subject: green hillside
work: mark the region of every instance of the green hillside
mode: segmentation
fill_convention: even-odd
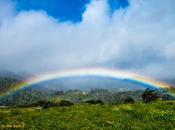
[[[14,86],[15,86],[23,82],[24,81],[15,78],[5,77],[0,77],[0,94],[2,94],[8,91],[12,88],[14,88]]]
[[[124,104],[112,105],[108,104],[102,105],[98,104],[94,105],[86,104],[79,104],[67,107],[52,107],[47,109],[43,109],[39,107],[27,108],[0,108],[0,123],[2,127],[6,125],[16,125],[24,122],[24,128],[31,130],[31,129],[36,130],[51,130],[49,129],[56,130],[77,130],[81,129],[86,130],[114,130],[121,129],[125,130],[127,129],[134,130],[138,130],[142,129],[147,130],[171,130],[175,129],[175,101],[165,101],[159,100],[155,102],[145,103]]]

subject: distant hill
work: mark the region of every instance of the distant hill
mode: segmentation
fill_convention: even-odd
[[[0,73],[0,78],[9,78],[22,79],[22,77],[12,72],[5,70],[1,70]]]
[[[7,91],[12,88],[18,84],[23,82],[25,79],[26,78],[22,76],[7,70],[0,70],[0,94],[1,94]]]
[[[17,80],[19,79],[14,78],[0,77],[0,94],[1,94],[7,91],[17,85],[17,84],[22,83],[22,80]]]
[[[84,102],[88,100],[100,100],[104,102],[105,103],[117,103],[122,102],[122,101],[125,96],[129,96],[133,98],[136,102],[137,101],[141,100],[141,95],[143,92],[143,90],[131,91],[117,92],[119,91],[112,91],[105,89],[93,89],[89,91],[83,92],[85,91],[77,90],[59,91],[52,91],[48,92],[40,90],[33,88],[26,88],[28,89],[21,90],[6,96],[0,98],[0,106],[14,106],[27,105],[43,100],[48,100],[55,101],[63,99],[66,100],[70,101],[74,103],[79,103]]]
[[[112,90],[95,88],[90,90],[91,91],[84,91],[76,89],[77,90],[58,91],[43,91],[36,88],[26,88],[18,91],[9,95],[8,95],[1,97],[0,98],[0,106],[27,106],[31,104],[33,104],[40,101],[47,101],[56,102],[62,100],[66,100],[75,103],[80,103],[92,100],[99,100],[105,103],[122,103],[127,97],[131,98],[136,102],[140,101],[142,100],[142,96],[141,96],[144,91],[144,90],[124,91],[117,91]],[[166,99],[175,99],[175,97],[173,97],[168,93],[165,91],[158,91],[157,89],[157,93],[158,92],[160,97],[166,97]]]
[[[24,80],[28,78],[34,76],[32,74],[21,72],[19,73],[13,72],[9,70],[1,70],[0,68],[0,77],[3,78],[13,78],[19,80]]]
[[[127,91],[145,89],[145,87],[144,86],[133,83],[128,82],[123,80],[118,80],[110,78],[101,77],[93,76],[87,76],[85,77],[74,77],[58,79],[45,82],[40,83],[32,86],[32,87],[40,89],[44,89],[52,91],[63,91],[72,90],[76,90],[76,89],[84,91],[88,91],[94,88],[103,89],[113,90],[118,91]]]

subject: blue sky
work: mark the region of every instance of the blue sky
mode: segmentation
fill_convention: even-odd
[[[17,3],[16,4],[17,11],[30,10],[44,10],[46,11],[48,15],[53,16],[53,17],[58,19],[61,21],[67,21],[78,22],[82,20],[82,14],[85,10],[85,6],[90,3],[90,0],[12,0]],[[112,12],[117,9],[121,7],[122,8],[124,8],[128,6],[128,1],[126,0],[108,0],[108,3],[110,7],[111,11]]]

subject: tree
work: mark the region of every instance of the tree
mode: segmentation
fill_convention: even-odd
[[[125,103],[134,103],[135,102],[133,98],[129,96],[123,96],[122,98],[122,102]]]
[[[71,106],[75,104],[71,102],[66,100],[61,100],[58,104],[58,106]]]
[[[104,104],[103,101],[99,100],[87,100],[89,101],[85,101],[85,103],[94,104]]]
[[[145,103],[153,101],[157,99],[158,97],[159,99],[158,92],[154,90],[151,90],[148,88],[143,92],[142,97],[142,98]]]

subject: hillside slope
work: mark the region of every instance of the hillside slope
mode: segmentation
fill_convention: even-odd
[[[23,80],[19,80],[15,78],[4,77],[0,77],[0,94],[2,94],[2,93],[7,91],[11,89],[9,88],[12,88],[18,84],[23,82],[21,81]]]

